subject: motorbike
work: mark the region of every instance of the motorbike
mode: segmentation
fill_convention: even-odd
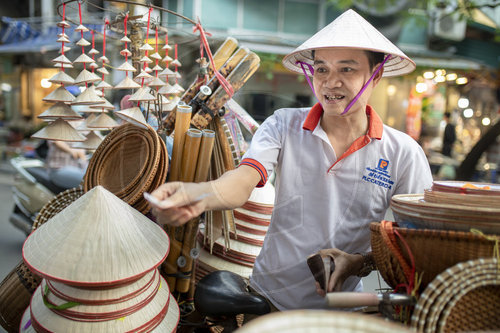
[[[14,207],[9,219],[10,223],[27,235],[31,233],[33,224],[37,214],[44,205],[57,194],[67,189],[56,185],[51,181],[47,170],[43,161],[36,158],[16,157],[9,160],[15,171],[14,184],[12,189],[13,193]]]

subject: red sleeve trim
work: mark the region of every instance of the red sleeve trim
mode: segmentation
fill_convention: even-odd
[[[257,185],[257,187],[262,187],[266,184],[268,176],[267,174],[267,170],[263,167],[261,163],[253,159],[247,158],[246,158],[241,161],[240,165],[247,165],[253,168],[258,171],[261,177],[260,181]]]

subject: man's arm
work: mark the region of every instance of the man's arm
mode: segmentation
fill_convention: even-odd
[[[236,169],[224,173],[221,177],[214,181],[199,183],[187,183],[175,182],[163,184],[151,194],[160,201],[159,205],[155,206],[153,212],[157,217],[159,223],[178,226],[183,224],[207,210],[233,209],[242,206],[248,199],[252,191],[259,182],[261,178],[257,170],[247,165],[242,165]]]

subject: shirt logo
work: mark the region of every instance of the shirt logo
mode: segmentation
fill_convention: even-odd
[[[366,166],[365,173],[362,177],[362,180],[390,190],[394,184],[394,181],[391,180],[391,176],[388,171],[390,163],[388,160],[380,158],[374,169]]]

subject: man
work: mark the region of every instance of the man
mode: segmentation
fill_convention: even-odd
[[[443,155],[450,157],[452,156],[453,145],[456,139],[456,135],[455,126],[451,121],[451,113],[447,111],[447,112],[444,113],[444,119],[446,123],[446,124],[443,135],[442,152]]]
[[[394,194],[422,192],[431,186],[432,178],[424,153],[415,141],[405,134],[385,126],[375,111],[367,103],[372,91],[383,75],[401,75],[412,71],[415,67],[413,62],[358,14],[350,9],[283,59],[284,66],[299,73],[308,69],[313,78],[312,87],[319,102],[311,108],[283,109],[277,111],[263,123],[253,138],[251,146],[237,169],[226,173],[214,181],[198,184],[167,183],[153,193],[163,204],[154,210],[160,223],[180,225],[206,210],[238,207],[245,203],[254,187],[263,185],[272,171],[276,172],[276,199],[271,222],[262,250],[256,261],[250,283],[251,287],[266,297],[280,310],[299,308],[325,308],[325,300],[316,291],[315,283],[306,263],[306,258],[319,250],[335,259],[335,270],[331,276],[328,290],[362,291],[359,275],[366,275],[370,256],[370,239],[369,222],[382,220]],[[201,195],[211,193],[198,201]]]

